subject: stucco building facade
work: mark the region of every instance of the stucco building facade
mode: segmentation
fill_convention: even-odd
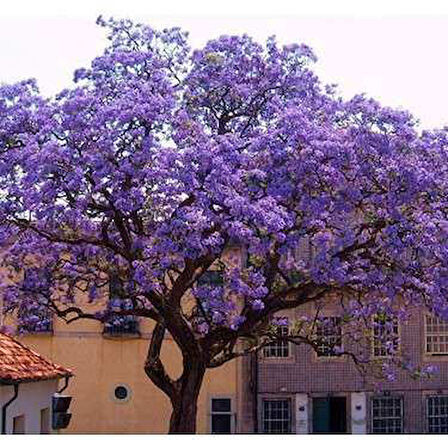
[[[168,431],[171,408],[168,398],[154,386],[143,371],[151,333],[151,323],[142,321],[135,326],[135,333],[125,331],[121,333],[117,327],[112,335],[106,331],[101,323],[84,321],[68,325],[58,320],[54,320],[51,331],[29,334],[21,338],[30,346],[59,363],[69,366],[75,372],[75,377],[71,380],[66,393],[74,397],[71,405],[72,419],[69,427],[60,433],[89,434],[147,434],[154,433],[162,434]],[[241,406],[239,388],[245,381],[238,377],[242,374],[239,360],[208,372],[204,380],[198,404],[197,432],[201,433],[222,432],[240,432],[238,418]],[[174,377],[180,372],[181,364],[180,353],[168,335],[161,355],[167,370]]]
[[[105,323],[92,320],[79,320],[69,324],[48,314],[36,320],[36,325],[27,326],[19,337],[29,346],[53,360],[72,369],[75,375],[65,393],[73,397],[70,408],[72,417],[69,427],[59,432],[78,434],[162,434],[168,432],[171,410],[171,404],[166,396],[154,385],[143,371],[154,323],[148,319],[128,317]],[[197,433],[237,433],[243,430],[238,416],[243,414],[241,410],[242,403],[239,389],[244,382],[242,378],[241,360],[237,359],[220,367],[208,371],[205,377],[198,402]],[[181,374],[182,362],[181,355],[175,343],[167,332],[163,345],[161,357],[167,371],[173,379]],[[109,287],[95,303],[90,303],[86,294],[80,293],[76,303],[91,313],[104,309],[108,302],[114,299],[114,286],[112,281]],[[241,259],[240,249],[230,249],[225,256],[228,263],[239,263]],[[3,316],[3,323],[14,327],[20,335],[20,321],[14,315]],[[0,326],[2,321],[0,312]]]

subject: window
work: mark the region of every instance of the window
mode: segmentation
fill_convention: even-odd
[[[198,305],[195,308],[195,313],[197,317],[196,325],[200,325],[207,321],[211,321],[217,324],[223,324],[227,317],[224,312],[217,311],[215,307],[210,306],[212,302],[218,303],[224,300],[224,278],[222,270],[211,270],[203,273],[197,280],[194,295]]]
[[[40,434],[49,434],[50,426],[50,410],[48,407],[40,410]]]
[[[49,333],[53,331],[53,317],[51,311],[43,305],[32,303],[21,304],[18,310],[18,331],[21,333]]]
[[[403,433],[403,402],[401,397],[386,397],[375,397],[371,399],[372,415],[372,433]]]
[[[133,315],[119,315],[118,312],[125,310],[132,310],[133,306],[132,301],[126,298],[126,294],[121,280],[117,277],[112,277],[109,282],[109,304],[108,304],[110,315],[104,326],[104,333],[113,336],[120,336],[124,334],[139,334],[139,327],[137,317]]]
[[[394,318],[379,316],[374,317],[373,330],[373,357],[385,357],[394,354],[398,350],[399,344],[399,330],[397,318]]]
[[[13,434],[25,434],[25,417],[24,415],[20,415],[13,418]]]
[[[428,396],[427,399],[427,407],[428,429],[428,433],[448,433],[448,396]]]
[[[437,317],[433,316],[425,315],[425,349],[426,353],[433,355],[448,355],[448,321],[445,321]]]
[[[223,275],[222,271],[218,270],[214,270],[216,271],[208,271],[204,272],[198,280],[197,282],[199,287],[200,286],[209,286],[214,287],[223,286],[224,282]]]
[[[317,357],[328,357],[335,356],[338,351],[342,350],[342,336],[341,317],[328,317],[322,319],[317,323],[316,332],[316,338],[318,346],[317,351]]]
[[[232,433],[232,403],[230,398],[212,398],[211,403],[211,434],[228,434]]]
[[[289,342],[286,340],[276,340],[266,345],[263,349],[263,356],[266,358],[285,358],[289,357]],[[289,332],[288,321],[286,318],[280,318],[281,321],[286,322],[283,324],[277,324],[276,332],[279,337],[288,336]]]
[[[125,384],[119,384],[114,387],[113,394],[113,400],[117,402],[127,402],[130,400],[131,396],[131,391],[129,386]]]
[[[263,433],[291,433],[291,407],[290,400],[286,399],[276,399],[272,400],[263,400]]]

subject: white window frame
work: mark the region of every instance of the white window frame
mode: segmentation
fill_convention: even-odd
[[[262,352],[264,359],[272,360],[270,359],[288,359],[292,357],[291,350],[291,345],[288,341],[284,341],[276,340],[264,346]],[[283,315],[282,317],[277,317],[277,319],[283,319],[287,320],[287,325],[278,325],[277,330],[281,333],[281,336],[288,336],[290,331],[289,324],[289,319]],[[286,355],[283,353],[286,348]]]
[[[213,415],[230,415],[230,433],[233,434],[235,433],[235,418],[234,405],[234,401],[233,397],[226,395],[213,395],[209,401],[209,422],[210,434],[219,434],[212,432],[213,428]],[[230,400],[230,411],[213,411],[213,400],[224,400],[222,399]]]
[[[371,433],[386,434],[392,434],[396,433],[400,434],[404,433],[404,401],[402,396],[398,396],[394,395],[388,396],[372,396],[370,400],[370,415]],[[394,416],[386,416],[374,417],[374,400],[398,400],[400,403],[400,417]],[[379,420],[391,421],[400,419],[401,431],[399,432],[378,432],[374,431],[374,421]]]
[[[291,434],[292,432],[293,419],[292,404],[292,400],[289,398],[262,398],[262,417],[261,421],[262,427],[262,432],[266,434]],[[266,411],[265,404],[269,402],[281,402],[288,403],[288,410],[289,412],[287,424],[287,432],[271,432],[265,430],[266,426],[266,422],[283,422],[286,420],[278,419],[266,419]]]
[[[372,342],[371,349],[372,357],[377,359],[386,358],[390,356],[387,352],[387,348],[383,346],[385,345],[383,341],[379,341],[377,336],[375,333],[375,326],[372,329]],[[394,328],[392,337],[396,338],[396,352],[398,353],[400,349],[400,337],[401,335],[399,319],[395,316],[392,317],[393,321]],[[373,324],[378,317],[372,317]],[[382,352],[376,352],[377,349]]]
[[[435,434],[448,433],[448,395],[426,395],[426,413],[427,427],[428,433]],[[441,414],[436,414],[430,415],[430,400],[436,400],[439,399],[443,399],[447,402],[443,405],[439,404],[434,406],[444,407],[445,413]],[[446,424],[435,424],[431,425],[430,419],[444,418],[446,419]],[[444,428],[444,431],[431,431],[432,425],[441,429]]]
[[[425,314],[424,317],[424,342],[425,346],[424,348],[425,354],[432,356],[441,356],[448,355],[448,321],[446,322],[439,318],[433,315]],[[432,325],[446,327],[441,331],[429,331],[429,326]],[[433,348],[435,343],[440,347],[445,345],[445,349],[437,351],[433,349],[428,349],[431,343]],[[428,339],[430,338],[439,338],[438,342],[431,341],[429,344]],[[428,320],[432,320],[434,322],[428,322]],[[440,341],[441,339],[445,339],[444,341]]]
[[[340,344],[339,346],[342,352],[344,350],[343,335],[342,322],[342,318],[339,316],[323,316],[322,319],[338,320],[340,322],[335,326],[335,329],[338,329],[338,334],[329,335],[327,336],[324,335],[320,338],[340,338]],[[329,352],[328,353],[316,351],[315,354],[317,359],[322,360],[320,359],[339,358],[338,354],[333,353]],[[320,326],[316,326],[315,332],[316,338],[320,339],[318,335],[319,327]],[[330,350],[330,348],[323,344],[320,346],[325,350]],[[319,347],[319,342],[318,345]]]

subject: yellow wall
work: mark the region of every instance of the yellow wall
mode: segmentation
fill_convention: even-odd
[[[65,393],[74,396],[70,410],[73,414],[70,426],[63,432],[72,433],[167,433],[170,415],[170,404],[165,395],[156,388],[146,376],[143,367],[149,342],[149,327],[141,323],[142,338],[112,338],[103,336],[101,324],[94,322],[79,322],[74,326],[55,320],[54,335],[27,335],[22,338],[26,344],[51,360],[73,370],[75,375]],[[237,384],[238,362],[234,361],[226,365],[208,372],[204,382],[199,400],[198,409],[197,432],[209,433],[209,401],[212,396],[224,396],[232,398],[235,411],[237,412]],[[164,344],[162,355],[167,370],[172,374],[180,371],[180,355],[169,335]],[[113,395],[115,385],[124,383],[131,388],[131,399],[126,402],[117,402]]]
[[[170,404],[165,395],[156,388],[146,376],[143,368],[147,352],[153,324],[147,320],[140,320],[141,337],[117,337],[103,336],[103,327],[101,323],[91,320],[79,320],[68,325],[61,320],[54,319],[53,334],[30,334],[22,337],[26,344],[51,360],[73,370],[75,377],[71,379],[69,388],[64,392],[73,396],[71,407],[72,419],[69,427],[63,432],[74,433],[167,433],[170,415]],[[241,381],[241,361],[234,361],[219,368],[208,371],[203,383],[198,405],[197,432],[202,433],[210,433],[210,400],[213,396],[231,398],[236,421],[241,405],[238,400],[238,388]],[[173,340],[168,335],[162,349],[162,359],[169,374],[175,378],[181,373],[180,354]],[[93,304],[89,303],[85,294],[80,292],[76,301],[86,311],[93,312],[103,309],[109,295],[104,291],[104,296]],[[126,402],[118,402],[113,395],[116,384],[126,384],[131,390],[131,399]],[[241,249],[232,248],[227,251],[225,258],[228,264],[241,264]],[[188,297],[182,304],[188,308]],[[13,322],[9,316],[6,320]]]

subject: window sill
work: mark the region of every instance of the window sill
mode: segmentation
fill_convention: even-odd
[[[134,333],[107,333],[103,332],[102,335],[104,339],[121,340],[139,339],[141,338],[141,334],[140,332]]]
[[[55,335],[53,330],[48,330],[50,331],[29,331],[21,333],[17,333],[22,337],[33,336],[40,336],[47,337]]]
[[[294,363],[295,361],[295,357],[291,356],[285,357],[268,357],[260,356],[259,361],[260,363],[273,364],[290,363]]]

